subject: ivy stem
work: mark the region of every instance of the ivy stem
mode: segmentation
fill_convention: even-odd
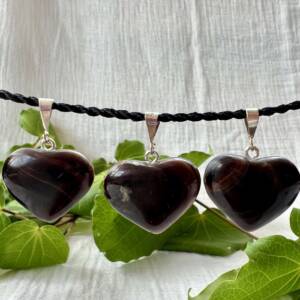
[[[67,224],[76,220],[77,218],[77,216],[73,215],[67,218],[64,217],[59,220],[60,221],[56,223],[55,226],[59,227]],[[64,219],[66,220],[63,220]]]
[[[75,224],[77,219],[78,219],[78,216],[74,215],[73,214],[73,218],[68,220],[68,221],[62,223],[67,224],[67,226],[64,231],[63,233],[65,236],[69,235],[69,234],[71,230]],[[61,222],[60,226],[63,225]]]
[[[6,208],[1,208],[1,211],[11,215],[18,219],[24,220],[28,220],[28,218],[22,215],[10,210]]]
[[[228,224],[229,224],[237,229],[247,235],[252,239],[254,240],[258,240],[258,237],[246,231],[238,226],[234,223],[232,222],[217,211],[209,207],[205,204],[199,200],[197,199],[194,201],[196,202],[203,207],[212,213],[220,218],[225,222]]]
[[[75,215],[68,213],[64,215],[57,220],[53,225],[58,227],[70,222],[72,219],[73,221],[73,219]]]

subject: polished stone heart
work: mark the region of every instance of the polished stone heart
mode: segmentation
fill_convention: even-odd
[[[106,196],[109,200],[111,204],[121,215],[148,231],[155,233],[161,233],[174,223],[192,204],[196,198],[200,187],[200,178],[199,171],[192,164],[185,160],[181,159],[170,159],[151,163],[139,161],[125,161],[113,167],[107,176],[104,183]]]
[[[93,181],[94,175],[93,168],[86,158],[78,152],[69,150],[64,150],[48,151],[40,149],[21,149],[11,154],[7,159],[4,164],[2,173],[3,179],[9,191],[14,197],[19,202],[40,219],[46,221],[54,221],[66,213],[89,189]]]
[[[297,196],[300,188],[300,175],[295,165],[287,159],[279,157],[269,157],[257,159],[249,159],[245,157],[234,155],[221,155],[210,161],[205,171],[204,180],[206,190],[212,201],[229,217],[242,228],[249,231],[254,230],[266,224],[284,212],[293,202]]]

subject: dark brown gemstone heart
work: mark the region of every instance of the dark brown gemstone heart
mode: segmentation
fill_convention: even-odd
[[[181,159],[170,159],[152,163],[139,161],[125,161],[113,167],[107,176],[104,183],[106,196],[109,200],[111,204],[120,214],[146,230],[155,233],[161,233],[174,223],[192,204],[196,198],[200,188],[200,175],[198,170],[192,164],[185,160]]]
[[[94,175],[93,168],[86,158],[78,152],[69,150],[64,150],[48,151],[40,149],[21,149],[11,154],[7,159],[4,164],[2,173],[3,179],[9,191],[15,198],[19,202],[40,219],[46,221],[54,221],[66,213],[89,189],[93,181]]]
[[[254,230],[266,224],[284,212],[293,202],[297,196],[300,188],[300,175],[295,165],[287,159],[279,157],[269,157],[257,159],[249,159],[243,156],[231,155],[221,155],[210,161],[205,171],[204,180],[206,190],[212,201],[229,217],[242,228],[249,231]]]

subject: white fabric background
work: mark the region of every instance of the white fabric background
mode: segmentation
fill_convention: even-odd
[[[243,0],[224,1],[220,0],[130,0],[91,0],[87,1],[73,0],[58,1],[52,0],[14,0],[0,2],[0,88],[35,96],[50,97],[70,103],[81,103],[89,106],[110,107],[139,111],[182,112],[236,109],[244,107],[275,105],[295,100],[299,97],[300,75],[300,6],[299,1]],[[113,299],[133,300],[140,299],[167,300],[186,299],[189,287],[197,292],[222,273],[245,262],[246,258],[241,252],[226,258],[218,258],[193,254],[161,252],[143,260],[125,265],[109,262],[98,252],[90,236],[71,237],[71,256],[66,265],[29,271],[9,272],[0,278],[0,299]],[[72,143],[90,158],[102,156],[112,159],[115,145],[125,139],[138,139],[148,142],[144,124],[113,119],[95,118],[79,115],[54,112],[53,122],[66,143]],[[247,141],[243,121],[234,120],[225,122],[174,123],[161,125],[157,138],[158,150],[163,153],[176,154],[193,150],[206,150],[210,144],[215,153],[227,152],[234,153],[241,152]],[[284,155],[300,166],[299,111],[262,119],[255,139],[263,155]],[[17,121],[22,105],[0,101],[0,151],[2,157],[10,145],[27,141],[31,138],[19,129]],[[278,233],[290,234],[287,213],[255,234],[260,236]],[[204,202],[210,203],[202,187],[200,196]]]

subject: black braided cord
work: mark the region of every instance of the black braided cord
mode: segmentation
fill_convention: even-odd
[[[64,112],[71,112],[81,114],[86,114],[90,116],[101,116],[107,118],[115,118],[124,120],[141,121],[145,120],[145,114],[140,112],[130,112],[126,110],[117,110],[110,108],[86,107],[82,105],[73,105],[65,103],[54,102],[52,109]],[[194,122],[203,120],[208,121],[223,120],[238,119],[242,119],[246,117],[246,111],[243,109],[233,111],[211,112],[199,113],[195,112],[189,113],[178,113],[174,114],[166,113],[159,114],[158,120],[162,122],[179,122],[190,121]],[[300,109],[300,101],[295,101],[290,103],[272,107],[266,107],[259,109],[259,116],[270,116],[277,113],[282,114],[287,112],[287,111]],[[38,106],[38,98],[34,97],[27,97],[21,94],[15,94],[5,90],[0,90],[0,98],[4,100],[9,100],[18,103],[22,103],[31,106]]]

